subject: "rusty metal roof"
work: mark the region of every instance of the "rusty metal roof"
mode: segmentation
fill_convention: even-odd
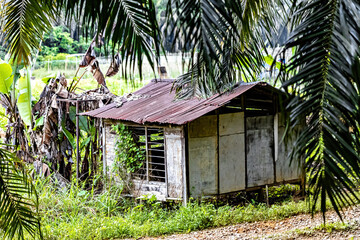
[[[217,94],[207,99],[199,99],[195,98],[188,100],[174,100],[175,94],[171,89],[173,81],[171,80],[163,80],[158,82],[152,81],[142,88],[133,93],[134,96],[138,96],[140,98],[130,101],[125,99],[120,107],[115,103],[110,104],[100,108],[80,114],[83,115],[99,118],[121,120],[129,121],[141,124],[148,123],[164,123],[180,125],[190,122],[224,105],[234,98],[244,93],[257,85],[271,87],[267,84],[262,82],[245,83],[241,84],[229,93]]]

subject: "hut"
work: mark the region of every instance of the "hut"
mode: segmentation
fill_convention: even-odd
[[[232,91],[224,94],[217,94],[207,99],[174,100],[175,93],[171,91],[173,80],[153,80],[149,84],[132,94],[122,97],[111,104],[82,114],[89,116],[102,119],[104,125],[103,130],[103,136],[105,144],[103,153],[104,165],[111,165],[115,155],[114,146],[116,135],[112,130],[111,125],[118,123],[124,123],[137,136],[145,151],[145,155],[143,167],[132,175],[133,188],[131,192],[133,196],[154,195],[160,200],[181,200],[185,202],[191,197],[213,196],[285,183],[299,183],[302,179],[302,173],[300,165],[296,161],[290,162],[287,155],[293,142],[283,143],[282,137],[285,130],[284,119],[284,112],[280,110],[283,104],[284,93],[264,82],[240,83]]]

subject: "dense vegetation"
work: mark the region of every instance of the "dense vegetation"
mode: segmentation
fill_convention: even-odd
[[[45,239],[104,239],[151,236],[157,236],[166,234],[181,233],[238,223],[265,220],[281,219],[303,213],[309,213],[310,209],[305,201],[295,202],[288,197],[286,201],[275,204],[269,207],[262,203],[241,198],[242,204],[234,206],[219,202],[199,202],[194,200],[185,207],[180,203],[171,203],[164,205],[149,196],[135,201],[120,196],[122,189],[109,183],[105,191],[98,194],[95,187],[87,191],[73,183],[69,188],[58,189],[40,181],[37,186],[39,194],[40,211],[42,218],[42,228]],[[293,193],[288,186],[280,189],[275,188],[269,193],[286,194]]]
[[[281,58],[279,81],[288,97],[286,109],[291,112],[287,121],[287,129],[306,119],[306,126],[297,138],[291,154],[292,160],[306,158],[305,169],[308,175],[307,187],[314,212],[319,203],[325,219],[328,199],[339,215],[342,206],[356,204],[359,200],[356,192],[360,176],[360,106],[360,26],[359,19],[360,5],[358,1],[350,0],[277,1],[263,0],[215,1],[169,0],[167,10],[163,8],[165,0],[160,2],[163,12],[155,10],[160,1],[135,0],[107,0],[91,1],[62,0],[56,1],[14,0],[1,2],[0,7],[2,33],[0,37],[10,54],[10,61],[13,66],[12,74],[1,80],[13,82],[12,86],[4,86],[2,98],[11,120],[7,130],[14,133],[13,140],[24,161],[29,145],[28,130],[32,125],[30,110],[31,105],[30,76],[20,69],[32,66],[40,41],[61,14],[76,25],[76,40],[82,42],[81,31],[86,35],[103,34],[100,39],[110,46],[113,54],[118,52],[123,64],[123,77],[132,80],[136,69],[142,77],[143,63],[146,58],[154,72],[160,61],[160,56],[168,45],[164,39],[169,40],[174,48],[191,54],[188,71],[176,78],[174,85],[178,98],[210,96],[215,93],[229,91],[239,82],[256,80],[264,65],[267,47],[282,47],[278,53]],[[64,59],[65,54],[76,52],[84,47],[69,38],[73,27],[69,27],[70,35],[62,28],[49,33],[38,58]],[[198,226],[216,226],[211,218]],[[292,32],[282,42],[278,41],[285,31]],[[166,220],[177,219],[170,211]],[[11,210],[10,205],[3,203],[2,209]],[[294,53],[289,59],[285,59],[286,52]],[[175,227],[173,231],[185,231]],[[24,108],[28,114],[22,115]],[[6,229],[7,225],[1,225],[2,229]],[[163,218],[154,218],[161,222]]]

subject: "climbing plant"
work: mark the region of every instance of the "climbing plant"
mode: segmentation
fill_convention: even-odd
[[[128,174],[133,173],[140,168],[141,168],[145,159],[144,149],[141,149],[137,143],[134,139],[133,133],[123,124],[112,125],[113,132],[114,130],[117,135],[117,138],[115,144],[115,152],[116,154],[114,166],[115,171],[125,169]]]

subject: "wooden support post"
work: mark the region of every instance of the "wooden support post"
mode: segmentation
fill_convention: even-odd
[[[183,134],[184,142],[183,142],[185,147],[183,159],[183,201],[183,205],[186,206],[188,202],[189,196],[189,154],[188,149],[189,151],[188,144],[189,136],[188,131],[189,127],[189,123],[182,129],[184,130]]]
[[[76,162],[77,160],[76,167],[76,175],[78,181],[80,176],[80,174],[79,170],[80,162],[80,157],[79,140],[79,108],[79,103],[80,102],[76,101],[76,150],[77,154],[76,155]]]
[[[269,198],[268,185],[266,185],[266,198],[267,206],[269,207],[270,206],[269,202]]]
[[[273,114],[274,118],[273,131],[274,135],[273,148],[273,163],[274,179],[273,183],[275,184],[277,182],[276,169],[276,162],[278,159],[278,142],[279,144],[278,135],[278,128],[279,130],[278,123],[278,116],[277,99],[275,95],[273,98]]]
[[[106,130],[105,126],[106,126],[103,120],[101,118],[102,135],[102,147],[103,163],[103,173],[104,177],[107,177],[107,167],[106,150]]]
[[[164,145],[164,158],[165,172],[165,176],[166,192],[166,198],[170,197],[169,196],[168,181],[168,173],[167,156],[167,149],[166,136],[166,132],[164,127],[163,129]]]
[[[241,107],[244,113],[244,136],[245,154],[245,189],[249,188],[248,187],[248,177],[247,154],[247,127],[246,120],[247,116],[246,111],[246,100],[244,95],[241,95]]]
[[[279,144],[279,135],[278,137],[279,129],[279,123],[278,125],[279,118],[278,120],[279,116],[278,113],[275,113],[274,116],[274,122],[273,126],[274,130],[274,144],[273,159],[273,163],[274,179],[274,183],[278,182],[277,181],[277,177],[276,172],[277,167],[276,164],[278,160]]]
[[[217,131],[216,146],[216,150],[217,166],[217,193],[219,196],[220,192],[220,162],[219,143],[220,139],[219,134],[219,110],[216,110],[217,122]]]
[[[145,136],[146,152],[146,180],[149,181],[149,159],[148,144],[148,129],[149,128],[145,127]]]

